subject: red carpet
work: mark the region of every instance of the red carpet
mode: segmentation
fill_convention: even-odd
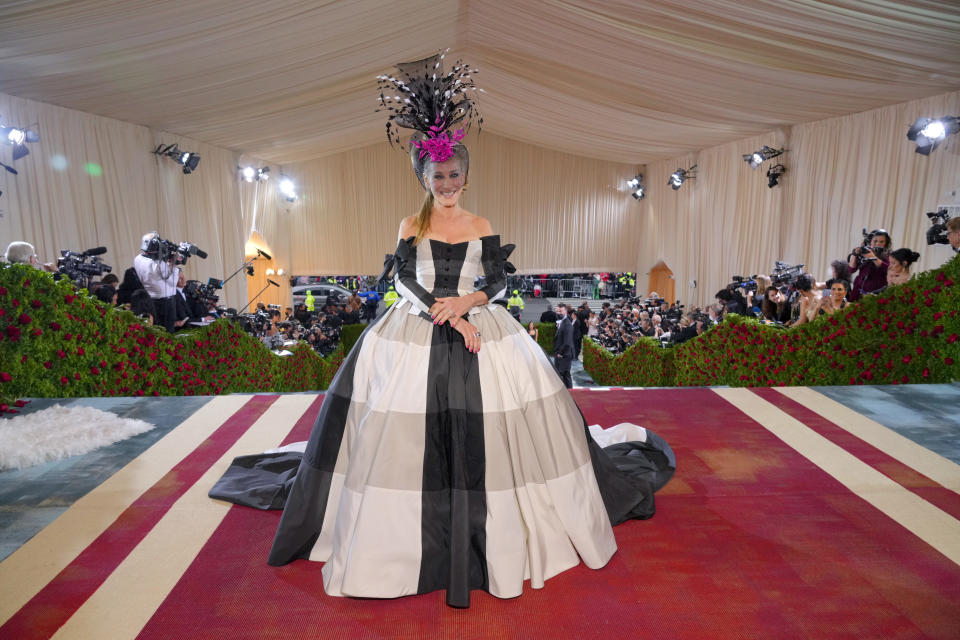
[[[691,638],[957,638],[960,634],[960,567],[833,478],[750,417],[709,389],[665,390],[575,391],[575,396],[589,423],[607,427],[626,420],[648,427],[669,442],[678,456],[678,474],[657,497],[658,514],[649,521],[632,521],[615,528],[619,550],[607,567],[594,572],[581,565],[547,581],[544,590],[527,590],[521,597],[506,601],[475,591],[470,610],[446,608],[442,592],[388,601],[330,598],[322,590],[319,564],[302,561],[278,569],[264,564],[279,514],[233,506],[139,635],[144,638],[458,638]],[[958,517],[958,496],[774,391],[753,392],[954,517]],[[61,576],[0,629],[0,638],[48,637],[100,582],[93,581],[77,592],[62,586],[69,576]],[[70,569],[109,573],[135,539],[88,566],[85,552]],[[278,431],[277,441],[305,440],[320,403],[315,401],[287,435]],[[144,497],[145,505],[162,512],[166,499]],[[252,422],[258,406],[251,400],[242,419]]]

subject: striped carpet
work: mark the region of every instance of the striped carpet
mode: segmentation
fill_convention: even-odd
[[[669,441],[678,456],[678,474],[658,496],[658,514],[651,520],[629,522],[615,529],[619,550],[608,566],[595,572],[581,565],[510,601],[476,593],[470,610],[448,609],[441,593],[384,601],[331,598],[322,593],[319,563],[298,562],[277,569],[264,563],[279,515],[213,502],[205,494],[235,456],[306,438],[322,399],[317,395],[229,396],[212,399],[150,448],[81,499],[0,564],[0,638],[388,638],[820,638],[960,638],[960,466],[810,388],[779,389],[577,390],[574,396],[590,422],[606,426],[629,420],[650,428]]]

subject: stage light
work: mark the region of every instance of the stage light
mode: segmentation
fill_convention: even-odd
[[[288,202],[292,202],[296,201],[298,197],[294,183],[290,178],[283,176],[282,175],[278,187],[280,192]]]
[[[778,185],[780,179],[786,171],[784,165],[778,163],[769,169],[766,174],[768,181],[768,188],[772,188]]]
[[[247,165],[249,166],[238,167],[242,179],[249,183],[257,181],[265,180],[269,178],[268,172],[270,171],[270,167],[264,167],[258,168]]]
[[[284,275],[285,272],[284,269],[280,268],[278,270],[277,268],[276,274],[280,276]]]
[[[957,133],[960,128],[960,116],[948,116],[936,119],[922,117],[917,119],[907,132],[907,138],[917,144],[916,152],[926,156],[934,150],[945,140],[947,135]]]
[[[152,152],[156,155],[171,158],[183,167],[183,174],[189,174],[196,170],[200,161],[200,155],[194,152],[182,151],[176,144],[166,145],[161,144]]]
[[[626,182],[631,191],[632,198],[639,200],[643,198],[645,193],[645,187],[643,184],[643,175],[640,172],[631,179]]]
[[[265,270],[265,274],[268,275],[274,275],[275,272],[273,268],[268,268]]]
[[[696,169],[697,165],[694,165],[685,170],[681,168],[679,168],[672,174],[668,180],[668,185],[674,190],[678,190],[687,179],[695,178],[695,176],[692,172]]]
[[[33,129],[25,129],[16,127],[0,126],[0,138],[13,146],[12,159],[15,161],[29,154],[29,150],[25,144],[39,141],[39,134]]]
[[[782,155],[787,150],[783,149],[776,149],[765,145],[760,150],[742,156],[745,162],[752,168],[756,168],[765,161]]]

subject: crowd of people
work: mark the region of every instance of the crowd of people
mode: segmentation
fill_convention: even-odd
[[[832,261],[830,277],[822,282],[801,269],[791,276],[757,274],[749,279],[740,278],[715,294],[716,303],[686,311],[679,301],[669,303],[653,291],[646,299],[631,297],[636,282],[632,274],[587,274],[596,284],[594,294],[613,293],[621,298],[603,302],[599,313],[591,311],[585,300],[577,309],[562,304],[541,314],[540,322],[560,322],[569,315],[571,322],[572,359],[579,359],[583,338],[588,336],[614,354],[621,353],[643,337],[658,339],[664,346],[682,343],[719,324],[730,312],[782,327],[795,327],[841,310],[868,295],[877,294],[888,286],[908,282],[920,253],[905,247],[890,251],[891,237],[885,229],[875,229],[843,260]],[[106,304],[128,309],[146,323],[161,325],[171,332],[207,323],[225,315],[239,320],[244,328],[273,349],[302,339],[323,356],[333,351],[339,341],[343,325],[374,320],[380,297],[372,287],[346,300],[328,298],[318,312],[312,297],[281,315],[280,310],[260,303],[252,314],[239,314],[217,306],[217,298],[187,279],[176,259],[159,260],[150,249],[157,234],[143,236],[140,254],[121,279],[111,272],[86,284],[91,295]],[[40,262],[32,245],[26,242],[12,242],[3,257],[7,263],[21,263],[57,273],[57,264]],[[526,285],[512,291],[507,306],[518,321],[524,306],[522,292],[529,294],[544,278],[528,277]],[[946,224],[947,240],[956,252],[960,249],[960,218],[951,218]],[[384,297],[388,307],[396,297],[390,286]],[[539,335],[532,321],[527,330],[533,338]],[[366,279],[356,278],[352,281],[357,287]]]

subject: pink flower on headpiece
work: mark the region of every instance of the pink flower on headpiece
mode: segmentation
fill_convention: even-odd
[[[454,145],[465,137],[465,133],[463,129],[459,129],[450,136],[447,132],[438,133],[442,127],[432,126],[429,134],[429,138],[415,142],[415,146],[421,150],[419,156],[422,160],[428,152],[432,162],[444,162],[454,156]]]

